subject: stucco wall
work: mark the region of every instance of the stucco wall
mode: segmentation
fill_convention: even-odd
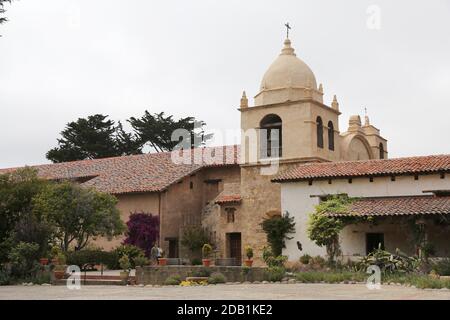
[[[335,179],[330,185],[327,180],[321,181],[314,181],[311,186],[306,182],[283,183],[281,189],[281,198],[282,210],[288,212],[295,217],[296,227],[296,232],[292,240],[287,241],[287,247],[283,253],[288,255],[290,260],[296,260],[305,253],[312,255],[325,255],[325,249],[316,245],[307,236],[307,225],[309,214],[314,211],[314,207],[319,203],[319,198],[313,196],[330,194],[345,193],[352,197],[396,196],[409,195],[423,195],[422,190],[450,189],[450,180],[447,175],[443,180],[439,175],[425,175],[416,180],[411,176],[397,176],[394,182],[388,177],[377,177],[371,182],[366,178],[354,178],[350,184],[347,179]],[[369,226],[348,226],[341,234],[340,240],[344,254],[349,255],[365,252],[365,238],[361,238]],[[386,230],[385,246],[389,249],[390,243],[396,246],[402,247],[405,238],[402,238],[400,230],[398,236],[394,235],[396,226],[388,225],[380,225],[370,230]],[[302,244],[303,250],[299,251],[297,247],[297,240]],[[435,232],[431,235],[445,239],[446,235],[439,235]],[[442,244],[441,252],[446,252],[447,246]],[[408,251],[407,244],[404,249]]]
[[[120,211],[122,221],[126,223],[129,219],[130,214],[134,212],[140,212],[151,213],[155,215],[159,215],[159,206],[158,193],[143,193],[141,194],[133,194],[115,195],[118,199],[117,207]],[[93,242],[93,245],[98,246],[106,250],[110,250],[120,245],[124,238],[124,236],[116,237],[110,241],[104,238],[100,238]]]

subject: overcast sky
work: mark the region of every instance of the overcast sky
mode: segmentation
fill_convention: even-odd
[[[0,167],[46,163],[45,152],[56,145],[56,139],[67,122],[96,113],[109,114],[114,121],[142,115],[145,109],[155,112],[164,111],[177,117],[192,115],[207,122],[209,129],[238,129],[240,115],[237,110],[242,90],[246,90],[249,97],[256,95],[264,72],[279,53],[285,36],[284,22],[292,24],[291,37],[297,55],[311,67],[318,82],[324,85],[324,102],[330,104],[333,94],[337,94],[341,110],[340,131],[346,131],[349,116],[358,113],[363,116],[365,106],[373,123],[388,140],[389,157],[450,153],[450,0],[416,1],[323,1],[199,0],[195,1],[93,0],[21,0],[5,5],[9,21],[0,27],[0,133]],[[380,29],[367,28],[368,8],[371,4],[380,7]]]

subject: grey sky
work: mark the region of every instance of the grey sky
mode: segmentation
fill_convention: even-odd
[[[345,132],[349,115],[358,113],[363,115],[363,108],[367,107],[371,121],[388,138],[389,157],[449,153],[450,125],[450,0],[426,1],[278,1],[201,0],[196,1],[92,0],[75,1],[65,0],[20,0],[6,6],[9,22],[0,27],[0,132],[0,167],[45,163],[45,152],[56,145],[56,139],[67,122],[96,113],[109,114],[114,121],[142,115],[145,109],[155,112],[164,111],[177,117],[192,115],[207,122],[209,129],[239,129],[239,114],[236,110],[243,88],[251,98],[257,93],[262,75],[280,51],[285,34],[283,24],[288,21],[292,24],[291,38],[297,54],[311,67],[318,81],[323,83],[326,103],[330,103],[333,94],[337,94],[341,109],[340,130]],[[378,5],[381,10],[381,30],[371,30],[366,27],[368,5]]]

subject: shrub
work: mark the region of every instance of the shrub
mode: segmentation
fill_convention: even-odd
[[[253,249],[251,246],[247,245],[246,247],[245,245],[245,254],[248,259],[251,260],[253,257],[254,256]]]
[[[221,273],[216,272],[212,274],[211,274],[208,279],[208,283],[210,284],[214,284],[225,283],[226,281],[226,280],[225,276]]]
[[[134,258],[134,262],[135,266],[141,266],[141,267],[149,264],[150,262],[150,261],[147,257],[143,256],[137,256],[139,257]]]
[[[176,276],[170,276],[164,281],[164,285],[179,285],[181,282],[181,277],[178,275],[174,275]]]
[[[420,265],[420,260],[416,258],[403,255],[399,253],[393,254],[381,249],[377,249],[365,257],[361,259],[358,265],[361,271],[365,271],[370,265],[377,265],[384,272],[413,272],[417,270]]]
[[[135,268],[135,258],[145,256],[145,254],[143,250],[133,245],[124,245],[117,247],[114,251],[119,259],[124,255],[128,256],[129,260],[130,260],[131,268]]]
[[[264,278],[268,281],[276,282],[277,281],[281,281],[285,275],[285,269],[282,267],[281,267],[278,266],[268,267],[264,274]]]
[[[209,239],[207,233],[202,227],[194,226],[189,226],[191,227],[186,227],[183,231],[183,233],[181,239],[181,245],[182,245],[187,248],[192,252],[195,252],[202,249],[202,247],[204,244],[209,242]]]
[[[299,260],[301,263],[306,265],[307,263],[308,265],[312,257],[310,255],[306,254],[302,255],[299,259]]]
[[[0,268],[0,285],[7,285],[12,284],[12,280],[13,281],[10,268],[7,267],[3,265],[1,265]]]
[[[206,243],[207,244],[204,244],[202,248],[202,252],[203,258],[208,259],[210,256],[212,252],[212,250],[213,250],[211,245]]]
[[[194,265],[202,265],[202,260],[199,258],[192,258],[191,260],[191,264]]]
[[[288,212],[283,216],[275,216],[271,218],[264,220],[261,225],[263,229],[267,236],[267,240],[275,256],[278,256],[282,254],[282,249],[285,248],[285,243],[286,239],[293,239],[288,235],[295,233],[295,223],[293,217],[289,217],[289,213]]]
[[[320,268],[323,268],[326,264],[327,263],[325,259],[323,257],[319,256],[314,256],[316,257],[312,257],[309,262],[310,265]]]
[[[141,213],[134,212],[136,213],[131,214],[127,223],[128,230],[126,239],[124,240],[124,244],[134,245],[144,250],[146,256],[150,258],[150,252],[152,247],[156,242],[159,237],[159,228],[160,222],[159,217],[148,213],[140,212]]]
[[[87,250],[72,251],[67,253],[67,264],[72,265],[78,265],[82,270],[84,266],[88,264],[101,264],[105,265],[109,267],[118,265],[118,258],[115,252],[109,252],[98,249],[85,249]]]
[[[263,259],[268,266],[271,267],[283,267],[285,262],[286,262],[288,257],[286,256],[275,256],[270,248],[264,247],[263,250]]]
[[[211,274],[211,272],[209,268],[206,268],[202,267],[193,271],[192,274],[193,277],[209,277]]]
[[[13,247],[8,257],[11,263],[12,267],[12,274],[21,277],[28,276],[34,271],[36,263],[39,258],[39,245],[35,243],[30,243],[20,242],[14,247]]]
[[[439,275],[444,276],[450,276],[450,258],[440,259],[439,261],[432,264],[433,270],[435,270]]]
[[[129,271],[131,267],[131,264],[129,259],[127,255],[123,255],[119,260],[120,268],[124,271]]]

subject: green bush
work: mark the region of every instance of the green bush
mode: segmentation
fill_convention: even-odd
[[[81,269],[87,264],[102,264],[108,266],[108,268],[113,265],[113,267],[118,265],[118,257],[115,252],[111,252],[105,251],[98,249],[85,249],[87,250],[72,251],[67,253],[67,265],[78,265]]]
[[[118,258],[119,260],[122,256],[126,255],[129,259],[131,264],[131,268],[135,268],[135,258],[140,257],[144,257],[145,255],[144,251],[140,248],[133,245],[122,245],[118,247],[117,247],[114,251]],[[116,265],[114,269],[117,269],[118,265]]]
[[[8,285],[12,284],[13,278],[12,280],[11,270],[5,266],[1,265],[3,266],[0,266],[0,285]]]
[[[194,258],[192,259],[191,260],[191,264],[194,265],[202,265],[202,260],[199,258]]]
[[[299,259],[299,260],[301,263],[306,265],[307,263],[308,265],[312,257],[310,255],[306,254],[302,255]]]
[[[285,270],[283,267],[277,266],[272,266],[274,267],[270,267],[265,271],[264,276],[265,280],[275,282],[280,281],[284,278],[285,274]]]
[[[211,272],[209,268],[206,268],[202,267],[193,271],[192,274],[193,277],[209,277],[211,274]]]
[[[212,274],[211,274],[208,279],[208,283],[210,284],[214,284],[225,283],[226,281],[226,280],[225,276],[221,273],[216,272]]]
[[[446,259],[439,260],[439,261],[432,264],[433,270],[435,270],[439,275],[444,276],[450,276],[450,258],[444,258]]]
[[[179,285],[181,282],[181,277],[178,275],[174,275],[176,276],[170,276],[165,280],[164,285]]]
[[[8,256],[12,266],[12,272],[13,276],[22,277],[26,277],[31,275],[35,271],[38,259],[39,259],[39,251],[40,249],[38,244],[34,243],[19,242],[16,246],[12,248]]]
[[[141,267],[149,264],[150,262],[150,261],[147,257],[143,256],[139,256],[134,258],[134,262],[135,266],[139,266]]]
[[[289,257],[281,255],[279,256],[275,256],[270,248],[264,246],[263,251],[263,259],[268,266],[271,267],[284,267],[284,265],[288,258]]]
[[[361,259],[358,265],[360,271],[365,272],[370,265],[376,265],[380,267],[381,271],[386,273],[391,272],[391,273],[404,272],[406,273],[411,272],[415,272],[419,268],[421,261],[417,258],[407,256],[398,252],[394,254],[384,250],[380,249],[376,249],[371,253]]]

